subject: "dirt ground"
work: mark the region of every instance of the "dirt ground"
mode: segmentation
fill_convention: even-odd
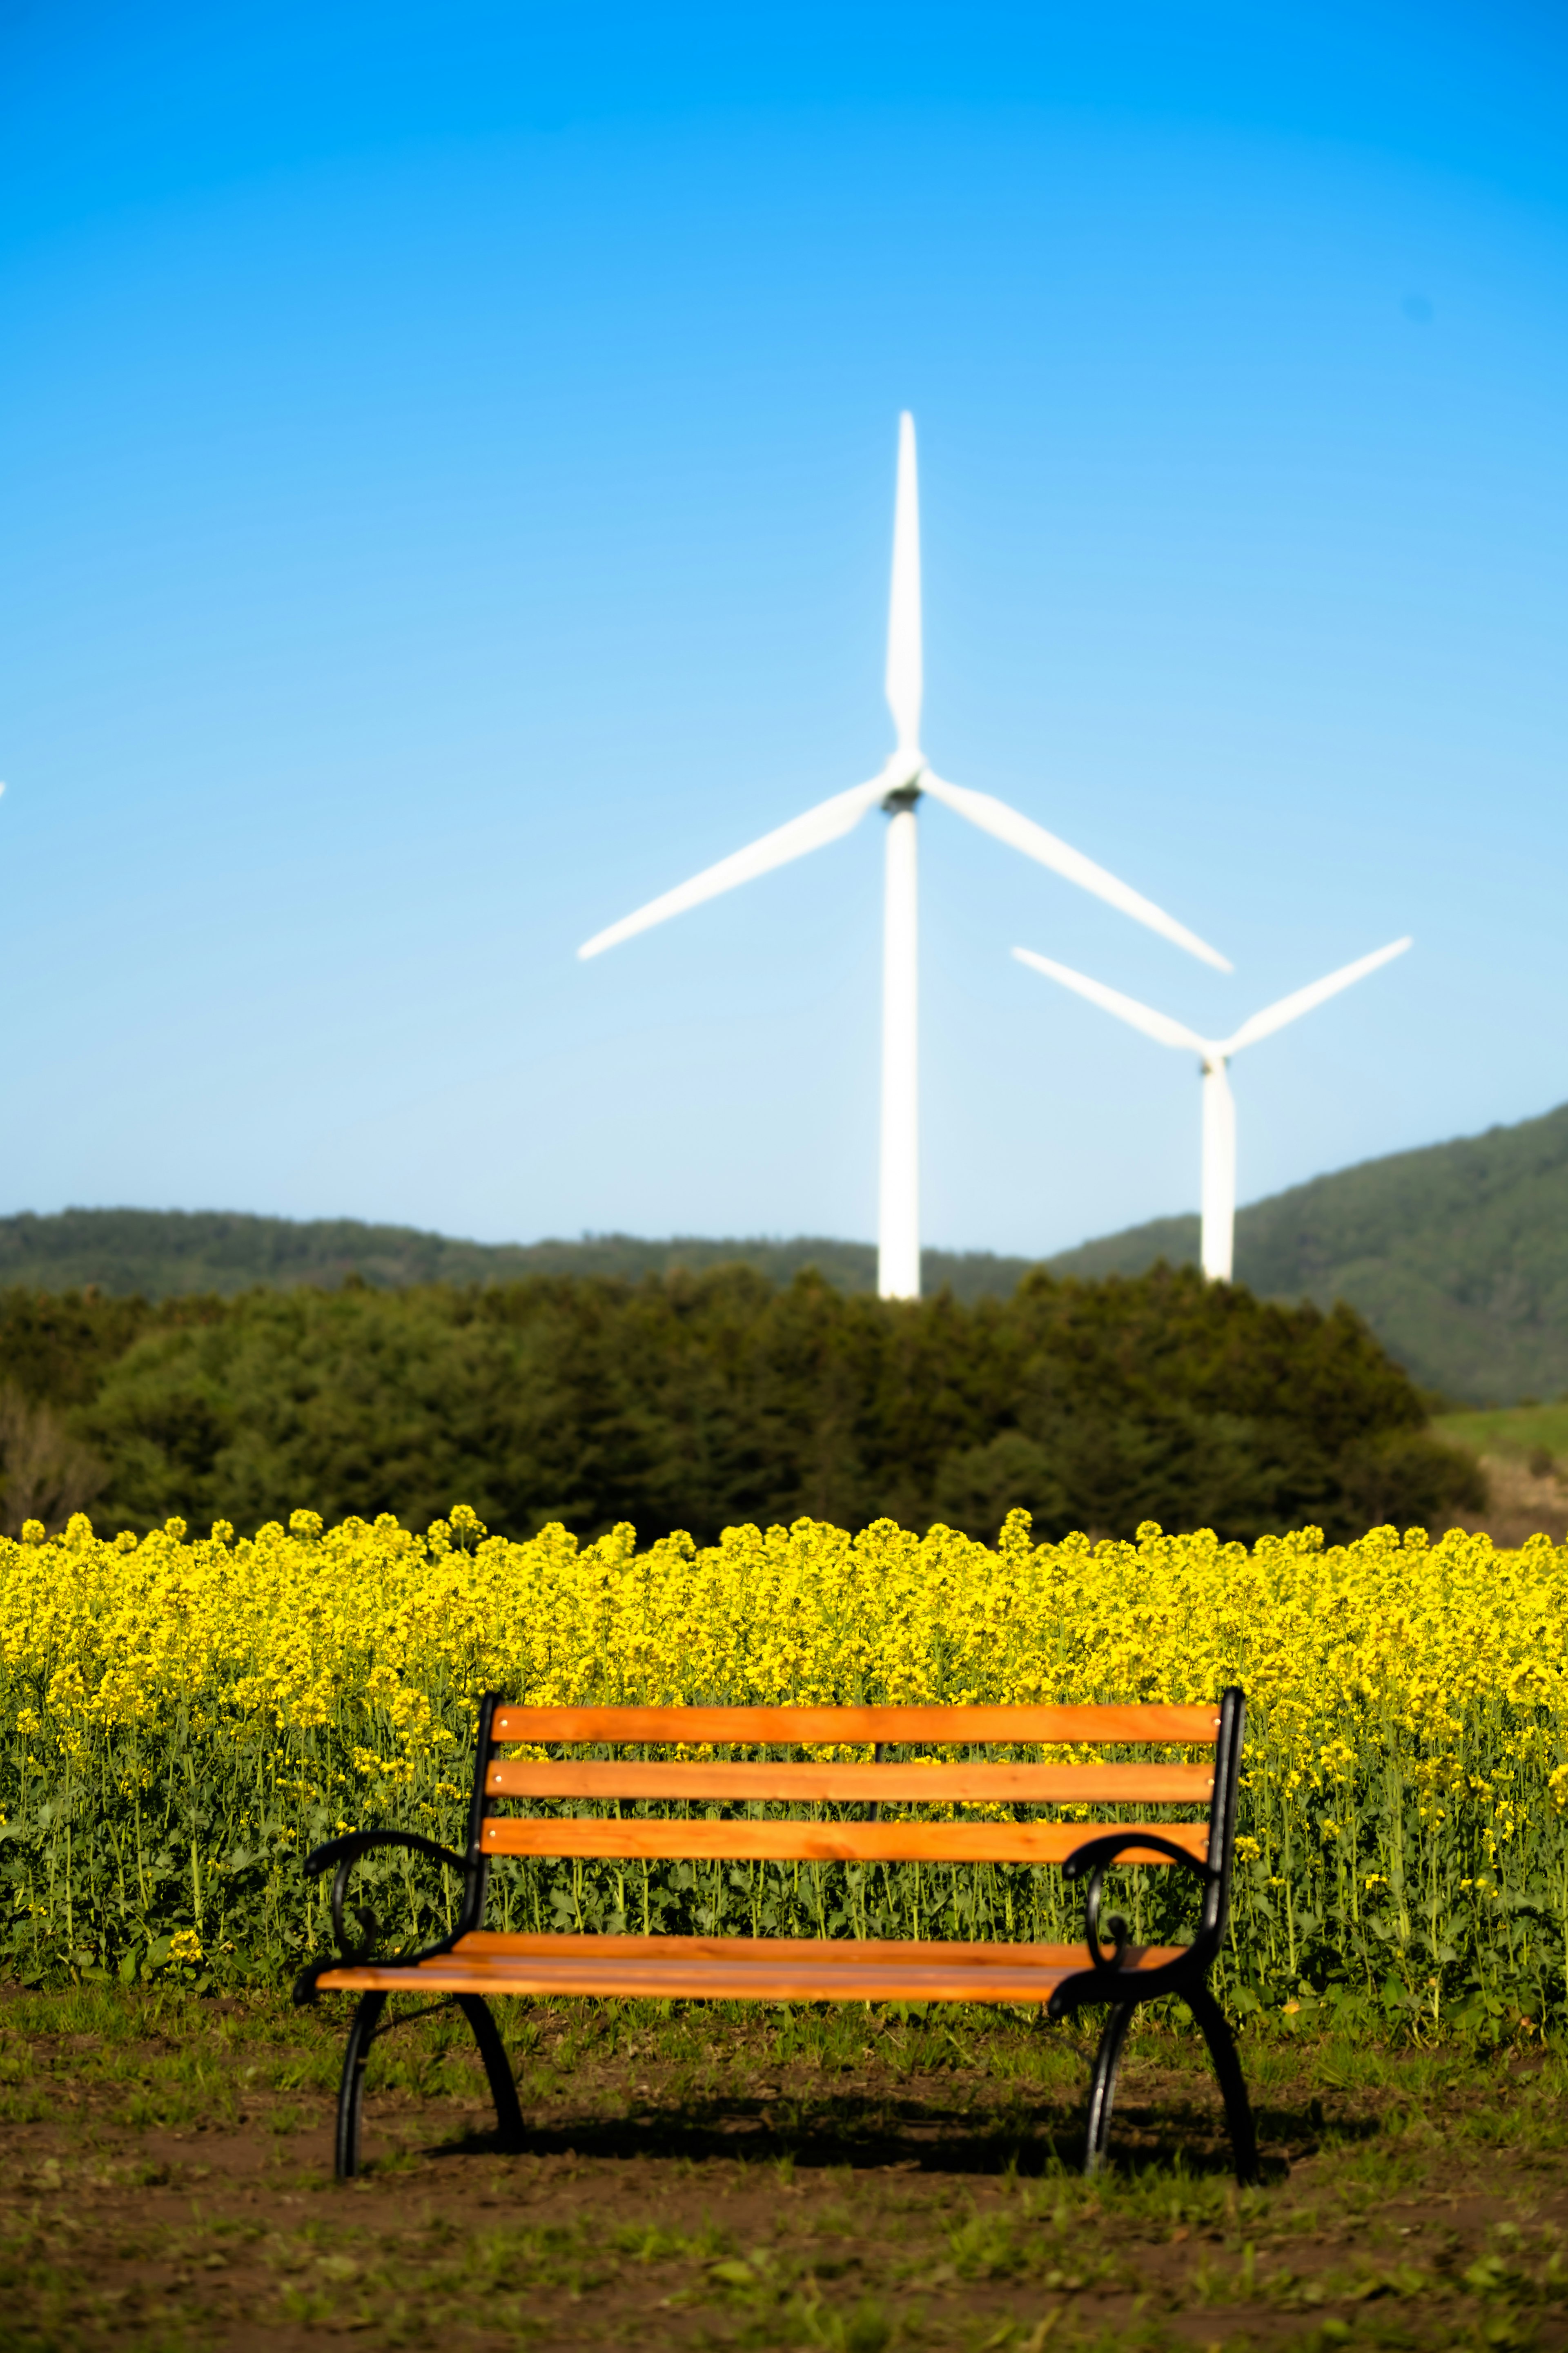
[[[463,2021],[449,2011],[402,2027],[373,2056],[363,2178],[332,2181],[330,2132],[345,2006],[297,2014],[279,2000],[200,2000],[110,1989],[0,1997],[0,2346],[6,2353],[88,2345],[279,2353],[350,2334],[363,2346],[814,2348],[868,2353],[902,2345],[1027,2353],[1060,2347],[1568,2345],[1568,2065],[1555,2050],[1383,2049],[1279,2021],[1244,2045],[1269,2177],[1259,2190],[1235,2189],[1202,2046],[1173,2027],[1152,2025],[1130,2046],[1110,2173],[1092,2186],[1076,2177],[1086,2045],[1020,2012],[685,2010],[653,2004],[510,2005],[505,2022],[530,2129],[525,2153],[501,2157]]]

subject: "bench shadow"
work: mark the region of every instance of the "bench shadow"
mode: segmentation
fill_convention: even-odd
[[[791,2162],[798,2171],[891,2168],[970,2177],[997,2176],[1011,2168],[1022,2178],[1081,2170],[1085,2126],[1081,2106],[1037,2105],[977,2115],[973,2108],[911,2104],[891,2113],[889,2103],[842,2098],[797,2106],[742,2098],[648,2108],[628,2117],[576,2116],[549,2123],[527,2123],[520,2154],[606,2160]],[[1232,2174],[1232,2158],[1221,2116],[1203,2105],[1132,2099],[1118,2106],[1108,2168],[1121,2177],[1181,2168],[1190,2177]],[[1324,2122],[1306,2106],[1278,2105],[1258,2111],[1257,2119],[1266,2181],[1277,2180],[1323,2144]],[[436,2161],[503,2153],[493,2127],[450,2136],[426,2151]],[[1379,2128],[1375,2119],[1345,2119],[1332,2126],[1335,2141],[1371,2139]]]

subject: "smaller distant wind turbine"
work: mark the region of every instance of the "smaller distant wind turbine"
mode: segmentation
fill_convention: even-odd
[[[1342,968],[1254,1015],[1226,1040],[1215,1041],[1100,983],[1027,949],[1014,948],[1016,958],[1091,1001],[1162,1044],[1198,1052],[1203,1085],[1201,1216],[1201,1263],[1206,1278],[1229,1281],[1232,1275],[1237,1182],[1236,1117],[1226,1066],[1233,1055],[1291,1022],[1407,950],[1414,943],[1406,936]]]

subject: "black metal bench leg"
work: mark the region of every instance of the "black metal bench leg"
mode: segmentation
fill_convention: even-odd
[[[1117,2076],[1122,2048],[1135,2004],[1113,2004],[1110,2009],[1096,2055],[1089,2087],[1083,2172],[1087,2178],[1097,2173],[1107,2151]]]
[[[522,2147],[523,2125],[512,2072],[495,2020],[484,1998],[474,1994],[458,1995],[457,2001],[469,2023],[482,2058],[497,2115],[500,2142],[503,2151],[516,2152]]]
[[[1243,2187],[1258,2181],[1259,2172],[1254,2121],[1235,2043],[1221,2008],[1206,1986],[1190,1988],[1184,1995],[1193,2017],[1205,2036],[1222,2093],[1237,2180]]]
[[[338,2179],[353,2179],[358,2172],[360,2124],[363,2074],[376,2027],[387,1998],[384,1992],[371,1991],[363,1995],[354,2011],[346,2046],[337,2112],[335,2168]]]

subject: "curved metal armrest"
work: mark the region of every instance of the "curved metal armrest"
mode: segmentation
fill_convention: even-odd
[[[466,1872],[469,1867],[467,1858],[416,1833],[396,1830],[368,1830],[346,1833],[315,1849],[302,1863],[307,1876],[317,1876],[321,1871],[345,1861],[352,1863],[364,1852],[378,1847],[405,1846]]]
[[[1156,1852],[1165,1860],[1182,1865],[1200,1878],[1206,1888],[1220,1875],[1184,1847],[1147,1831],[1124,1830],[1099,1836],[1073,1852],[1062,1866],[1064,1880],[1087,1880],[1085,1905],[1085,1936],[1092,1968],[1107,1976],[1118,1973],[1130,1939],[1126,1921],[1113,1915],[1107,1923],[1114,1942],[1109,1957],[1100,1947],[1100,1910],[1105,1873],[1125,1851]],[[1206,1932],[1196,1938],[1191,1950],[1194,1958],[1199,1957],[1209,1939]]]
[[[477,1867],[462,1855],[416,1833],[395,1830],[370,1830],[347,1833],[315,1849],[304,1861],[303,1869],[309,1878],[335,1866],[331,1899],[332,1928],[340,1951],[347,1960],[357,1962],[367,1959],[373,1952],[381,1928],[376,1914],[367,1906],[356,1906],[354,1915],[364,1940],[357,1946],[350,1944],[344,1929],[343,1910],[350,1873],[363,1853],[383,1847],[403,1847],[468,1874]]]

